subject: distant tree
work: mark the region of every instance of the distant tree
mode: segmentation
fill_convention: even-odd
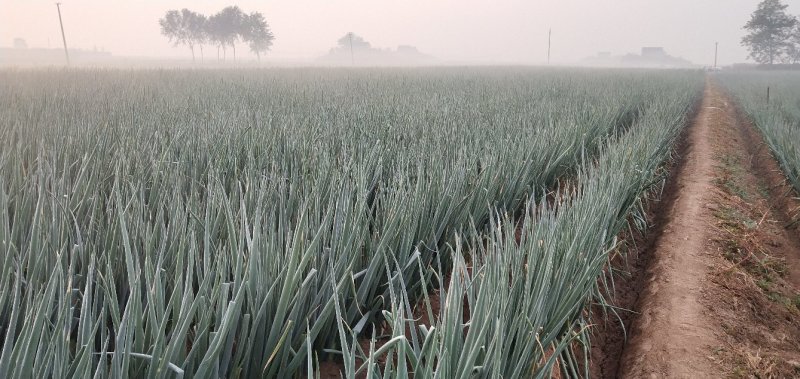
[[[788,51],[788,56],[789,60],[793,63],[800,63],[800,21],[795,26],[789,38],[790,45]]]
[[[749,32],[742,40],[742,44],[748,48],[751,57],[760,64],[773,64],[777,61],[785,61],[793,48],[790,38],[797,23],[797,18],[786,13],[787,6],[779,0],[763,0],[744,27]]]
[[[183,13],[176,10],[170,10],[159,21],[161,29],[161,33],[168,38],[170,42],[172,42],[174,46],[186,45],[189,40],[185,21],[183,17]],[[194,59],[194,51],[192,45],[191,47],[193,59]]]
[[[342,54],[346,54],[350,56],[351,63],[355,64],[355,52],[368,52],[372,50],[371,44],[362,37],[352,32],[349,32],[337,41],[337,47],[332,50],[332,53],[341,55]]]
[[[202,57],[202,44],[206,43],[205,20],[205,16],[185,8],[179,11],[175,10],[168,11],[163,18],[158,21],[161,27],[161,33],[167,37],[175,46],[184,45],[190,48],[193,60],[195,60],[195,46],[200,46]]]
[[[247,42],[252,52],[256,54],[259,61],[260,61],[260,55],[267,52],[271,48],[274,38],[274,37],[263,15],[259,12],[254,12],[249,15],[244,17],[243,28],[241,37],[243,41]]]
[[[351,49],[351,45],[354,50],[366,50],[372,48],[370,43],[366,41],[363,37],[359,36],[352,32],[349,32],[342,37],[337,42],[339,47],[345,49]]]
[[[216,14],[208,17],[208,21],[206,27],[206,32],[210,43],[216,46],[217,50],[217,60],[221,59],[220,53],[221,49],[224,52],[226,44],[222,35],[219,30],[220,20]],[[221,58],[224,59],[224,56]]]
[[[209,39],[219,47],[223,50],[223,60],[226,55],[226,47],[230,46],[233,50],[234,60],[236,59],[236,53],[235,44],[241,36],[244,29],[244,20],[246,16],[238,6],[228,6],[208,19],[208,28],[207,28]]]
[[[199,47],[201,55],[201,61],[204,57],[203,50],[203,45],[208,42],[208,34],[207,27],[208,21],[206,16],[202,14],[184,9],[183,12],[189,12],[182,14],[186,21],[186,25],[188,36],[193,45],[195,45]]]
[[[194,61],[195,57],[195,47],[199,47],[201,56],[203,60],[203,44],[211,43],[217,46],[217,58],[220,59],[220,49],[223,53],[222,59],[225,59],[228,46],[233,49],[233,58],[236,59],[236,43],[240,40],[247,43],[260,61],[260,56],[271,48],[274,37],[263,15],[257,11],[247,15],[238,6],[230,6],[209,17],[185,8],[181,10],[170,10],[159,21],[161,31],[175,46],[184,45],[189,46]]]

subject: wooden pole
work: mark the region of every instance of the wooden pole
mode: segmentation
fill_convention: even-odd
[[[714,69],[718,68],[717,67],[718,51],[718,42],[715,42],[715,52],[714,65]]]
[[[349,34],[349,38],[351,57],[351,65],[355,66],[354,65],[354,61],[353,44],[353,34],[351,31]]]
[[[552,28],[549,29],[548,38],[548,45],[547,58],[547,62],[548,66],[550,64],[551,52],[551,44]]]
[[[67,44],[65,36],[62,18],[60,10],[60,4],[62,3],[56,3],[58,11],[60,27],[61,29],[62,39],[65,53],[67,65],[70,65],[70,60],[68,52]]]

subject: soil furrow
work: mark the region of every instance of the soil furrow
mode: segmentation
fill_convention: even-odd
[[[700,110],[687,134],[688,149],[682,169],[676,178],[678,194],[673,203],[662,209],[668,217],[650,254],[650,266],[646,273],[647,280],[637,306],[638,314],[629,335],[629,343],[622,355],[620,376],[628,377],[713,377],[716,372],[707,357],[710,347],[718,345],[713,326],[700,301],[703,295],[704,282],[711,269],[707,247],[711,219],[706,209],[713,184],[712,177],[714,167],[709,135],[712,123],[718,122],[722,112],[719,106],[722,101],[722,95],[715,87],[707,84]]]
[[[800,377],[800,285],[800,232],[786,227],[797,214],[796,193],[789,187],[760,135],[721,87],[709,77],[699,113],[687,130],[685,152],[668,185],[665,200],[656,206],[653,243],[637,254],[645,264],[634,265],[632,276],[645,278],[631,281],[629,285],[643,284],[631,324],[626,326],[630,333],[615,375],[605,371],[602,377],[659,378],[752,377],[770,378]]]

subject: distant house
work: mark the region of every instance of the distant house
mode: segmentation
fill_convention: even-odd
[[[416,47],[408,45],[399,45],[396,50],[372,47],[368,42],[364,41],[357,37],[354,41],[360,41],[351,48],[348,40],[340,40],[339,45],[333,48],[325,55],[317,59],[318,63],[330,65],[348,66],[352,65],[361,66],[407,66],[430,65],[435,63],[435,58],[420,52]]]
[[[27,49],[28,47],[26,40],[25,40],[21,38],[14,38],[13,43],[13,47],[16,49]]]
[[[669,55],[663,47],[641,47],[641,54],[628,54],[620,56],[613,56],[608,52],[599,52],[596,56],[587,58],[582,61],[582,65],[605,67],[630,67],[653,68],[692,68],[697,66],[691,62],[682,58]]]
[[[657,59],[665,57],[669,57],[663,47],[641,47],[641,56],[647,58],[653,59]]]
[[[397,48],[397,53],[404,54],[420,54],[417,48],[413,46],[407,45],[399,45]]]

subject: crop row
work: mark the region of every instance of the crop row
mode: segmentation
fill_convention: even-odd
[[[568,301],[550,287],[539,287],[540,295],[529,297],[531,287],[506,287],[523,303],[509,315],[509,330],[496,332],[519,348],[530,317],[540,317],[548,335],[538,339],[563,351],[587,301],[615,232],[665,154],[697,89],[697,74],[674,72],[573,71],[545,72],[524,69],[328,70],[301,69],[266,71],[9,71],[0,73],[0,339],[0,377],[142,377],[288,377],[314,369],[317,359],[354,362],[346,347],[384,322],[404,323],[397,304],[414,305],[453,266],[453,282],[483,280],[462,274],[466,259],[478,266],[501,257],[506,263],[491,269],[521,270],[510,263],[553,267],[547,259],[577,259],[568,255],[584,253],[590,262],[579,276],[559,271],[557,279],[577,285]],[[499,214],[510,217],[565,181],[580,183],[574,193],[559,195],[558,204],[526,219],[521,247],[512,246]],[[471,374],[470,361],[453,360],[451,347],[439,344],[435,354],[416,370],[446,375],[445,362]],[[536,363],[535,351],[501,358],[532,370]],[[571,237],[588,239],[584,250],[564,250]],[[537,244],[560,254],[555,258],[540,255]],[[483,251],[476,239],[487,232],[491,242]],[[517,270],[510,278],[547,278]],[[489,317],[478,306],[470,306],[471,317]],[[490,350],[473,338],[469,349]],[[442,318],[442,329],[462,326]],[[493,371],[517,375],[520,371],[504,367]],[[462,290],[478,296],[477,287],[464,285]],[[574,228],[558,226],[571,216]]]
[[[800,191],[800,74],[793,72],[736,72],[726,74],[721,76],[722,82],[734,95],[743,109],[760,131],[787,178],[797,191]]]
[[[573,185],[561,187],[548,197],[541,193],[529,196],[522,224],[511,213],[494,213],[488,230],[472,228],[464,232],[466,243],[450,246],[447,252],[454,263],[450,276],[442,280],[433,279],[437,301],[432,302],[428,296],[417,304],[407,298],[407,284],[399,277],[393,277],[392,308],[386,312],[386,323],[377,327],[369,339],[358,341],[357,333],[340,324],[344,361],[342,372],[344,377],[393,378],[423,377],[458,378],[488,377],[509,378],[589,377],[592,324],[615,320],[592,320],[588,307],[592,304],[606,304],[606,296],[613,285],[613,278],[605,274],[610,265],[610,254],[626,242],[618,240],[618,235],[629,228],[646,229],[644,202],[651,198],[658,198],[667,173],[664,164],[672,155],[674,143],[682,131],[694,101],[698,98],[701,80],[697,80],[648,105],[629,132],[607,145],[596,159],[581,165]],[[386,265],[391,267],[397,263],[387,259]]]

